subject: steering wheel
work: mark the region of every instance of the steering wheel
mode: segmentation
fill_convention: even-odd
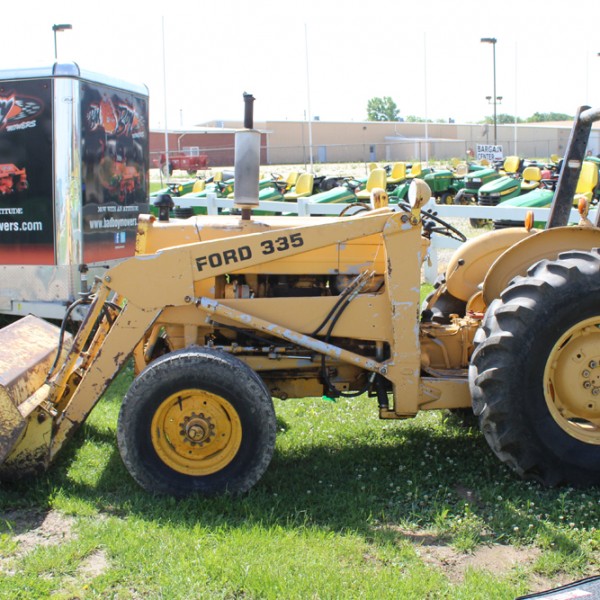
[[[540,187],[544,189],[555,190],[557,185],[558,180],[556,179],[544,179],[540,180]]]
[[[423,229],[428,234],[437,233],[458,241],[462,243],[467,240],[466,236],[459,230],[446,221],[442,219],[430,209],[431,210],[421,210],[421,215],[423,219]],[[410,212],[411,208],[409,204],[400,201],[397,205],[407,212]]]
[[[351,191],[355,191],[361,184],[361,182],[355,179],[351,178],[347,178],[344,183]]]

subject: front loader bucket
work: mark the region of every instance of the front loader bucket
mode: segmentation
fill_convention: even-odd
[[[52,419],[50,415],[41,409],[40,405],[46,397],[49,387],[44,384],[56,355],[58,347],[59,331],[57,327],[33,316],[28,316],[0,330],[0,475],[4,478],[44,468],[46,464],[51,434]]]

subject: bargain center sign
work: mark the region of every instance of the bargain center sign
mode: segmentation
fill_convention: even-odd
[[[504,158],[502,145],[482,144],[477,144],[476,151],[476,160],[486,159],[491,162],[494,161],[502,161]]]

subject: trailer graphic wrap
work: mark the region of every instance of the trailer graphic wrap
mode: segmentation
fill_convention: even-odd
[[[52,152],[52,81],[48,79],[4,81],[0,84],[0,264],[13,265],[54,265],[54,222]]]
[[[149,211],[147,186],[148,158],[148,108],[147,99],[127,92],[88,82],[81,83],[82,173],[84,262],[89,263],[133,256],[138,214]]]

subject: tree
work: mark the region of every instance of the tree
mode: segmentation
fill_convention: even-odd
[[[566,114],[553,112],[543,113],[536,112],[531,116],[525,119],[517,117],[517,123],[532,123],[558,121],[572,121],[574,117]],[[516,118],[512,115],[502,113],[497,115],[497,124],[514,124]],[[493,124],[493,116],[486,116],[482,123]]]
[[[515,124],[515,119],[514,115],[504,114],[506,113],[501,113],[497,115],[496,120],[497,124]],[[492,124],[493,122],[493,116],[486,116],[483,122],[485,123]],[[517,123],[522,123],[524,119],[517,117]]]
[[[538,122],[561,121],[573,121],[574,117],[563,113],[558,113],[554,112],[544,113],[535,112],[531,117],[527,118],[526,122]]]
[[[368,100],[367,109],[367,119],[370,121],[399,121],[399,111],[396,104],[391,97],[386,96],[384,97],[375,97]]]

